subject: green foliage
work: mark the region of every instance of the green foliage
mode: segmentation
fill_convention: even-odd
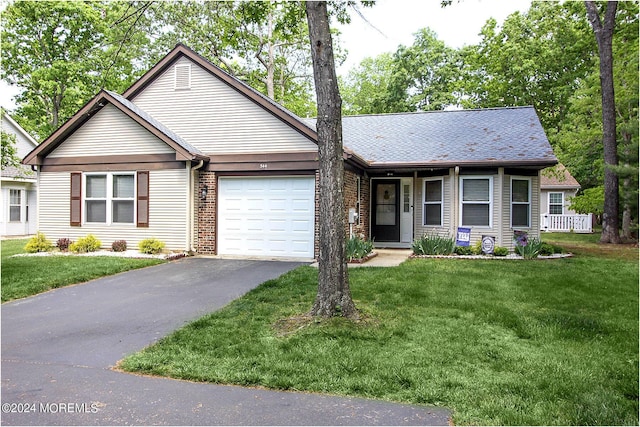
[[[1,158],[1,169],[3,170],[9,167],[15,167],[20,165],[20,160],[21,160],[18,156],[16,145],[16,139],[15,135],[6,132],[3,130],[0,132],[1,150],[0,154]]]
[[[542,243],[539,239],[535,238],[529,238],[524,245],[517,242],[515,246],[515,252],[519,255],[526,259],[533,259],[537,258],[540,254]]]
[[[418,111],[441,110],[450,105],[455,105],[459,102],[455,92],[455,85],[461,77],[461,59],[458,52],[446,46],[430,28],[424,28],[416,33],[413,45],[409,47],[400,46],[394,55],[391,74],[388,85],[386,105],[386,111]]]
[[[149,238],[143,240],[138,243],[138,247],[140,252],[146,254],[158,254],[162,252],[165,246],[165,243],[157,239],[153,238]]]
[[[447,236],[445,237],[434,234],[426,234],[415,240],[412,245],[413,253],[417,255],[449,255],[454,252],[455,244],[455,239]]]
[[[477,240],[471,248],[472,254],[477,255],[483,255],[482,247],[482,243],[481,240]]]
[[[494,252],[493,254],[494,256],[503,257],[508,255],[510,253],[509,252],[508,248],[499,246],[497,246],[494,248]]]
[[[127,250],[127,242],[124,240],[117,240],[112,243],[112,251],[115,252],[123,252]]]
[[[141,71],[134,67],[144,55],[141,46],[148,42],[147,32],[139,31],[124,14],[131,7],[124,2],[95,1],[91,2],[63,1],[21,1],[10,3],[1,14],[3,67],[0,75],[7,83],[21,87],[25,90],[16,96],[18,107],[16,113],[25,129],[44,139],[69,118],[103,87],[118,91],[128,87]]]
[[[85,253],[94,252],[100,249],[102,245],[101,241],[92,234],[88,234],[87,236],[79,238],[77,241],[69,245],[69,250],[75,253]]]
[[[60,251],[61,251],[65,252],[69,250],[69,246],[73,243],[72,242],[69,238],[59,238],[57,241],[56,245]]]
[[[346,245],[346,256],[349,262],[356,259],[362,259],[372,252],[374,246],[372,241],[363,239],[357,235],[353,235],[347,240]]]
[[[24,248],[24,250],[28,253],[47,252],[53,249],[53,245],[51,241],[46,238],[45,234],[41,232],[37,232],[35,236],[30,239]]]
[[[387,100],[388,88],[390,80],[392,76],[392,68],[393,60],[391,54],[384,53],[374,58],[367,58],[363,59],[357,68],[350,70],[345,78],[340,80],[340,93],[343,100],[343,114],[348,115],[388,113],[392,111],[388,107]]]
[[[454,251],[455,254],[460,255],[473,255],[473,248],[470,246],[455,246]]]
[[[601,215],[604,211],[604,187],[601,186],[585,189],[581,194],[570,199],[570,204],[569,209],[573,210],[578,213],[583,214],[593,213],[595,215]]]
[[[553,244],[545,242],[541,242],[540,244],[539,255],[546,256],[552,255],[557,253],[561,253],[563,252],[562,248]]]

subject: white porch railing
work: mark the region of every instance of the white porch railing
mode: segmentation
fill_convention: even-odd
[[[542,214],[540,223],[541,225],[541,230],[552,232],[565,232],[588,233],[593,232],[592,227],[593,214],[560,215]]]

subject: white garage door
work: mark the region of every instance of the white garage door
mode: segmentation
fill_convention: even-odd
[[[219,179],[218,253],[222,255],[234,255],[264,257],[293,257],[314,258],[314,250],[315,177],[250,177],[226,177]]]

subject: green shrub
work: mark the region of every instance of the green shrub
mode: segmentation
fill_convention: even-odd
[[[543,256],[548,256],[557,253],[562,253],[563,249],[557,246],[545,242],[541,242],[540,250],[539,254]]]
[[[161,253],[165,246],[165,243],[157,239],[153,238],[149,238],[139,242],[138,247],[140,252],[146,254],[157,254]]]
[[[456,246],[454,250],[454,253],[458,255],[472,255],[473,253],[472,248],[469,246]]]
[[[346,256],[349,261],[356,259],[360,259],[365,258],[368,254],[372,252],[374,246],[372,241],[363,239],[356,235],[354,235],[347,240],[346,245]]]
[[[412,247],[414,255],[449,255],[454,252],[455,244],[455,239],[447,236],[447,237],[440,236],[436,234],[432,234],[428,235],[425,235],[418,239],[414,240]]]
[[[97,239],[94,235],[90,234],[80,238],[74,243],[70,244],[69,248],[72,252],[77,253],[83,253],[94,252],[98,250],[102,245],[101,241]]]
[[[53,249],[53,245],[51,241],[47,239],[44,233],[38,232],[37,231],[36,235],[31,238],[25,246],[24,250],[29,253],[47,252]]]
[[[112,243],[112,251],[115,252],[123,252],[127,250],[127,242],[124,240],[117,240]]]
[[[509,252],[508,248],[504,247],[497,246],[494,248],[494,252],[493,255],[495,256],[502,257],[507,256]]]
[[[471,248],[472,254],[477,255],[482,255],[484,254],[482,250],[482,244],[481,240],[479,240],[475,242],[475,243]]]

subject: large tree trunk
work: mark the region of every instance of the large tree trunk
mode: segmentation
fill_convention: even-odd
[[[603,138],[605,169],[604,183],[605,203],[603,217],[603,229],[600,243],[620,243],[619,228],[619,180],[616,172],[609,166],[618,166],[618,161],[616,135],[616,121],[613,74],[613,64],[612,43],[617,2],[611,1],[607,3],[604,19],[601,23],[596,3],[592,1],[585,1],[588,16],[597,41],[600,60],[600,75],[602,99]]]
[[[341,117],[341,100],[337,83],[327,7],[324,1],[309,1],[306,5],[318,110],[317,127],[319,150],[319,232],[320,245],[318,261],[319,265],[318,292],[310,315],[326,317],[340,316],[349,317],[357,317],[357,311],[351,297],[345,251],[345,216],[343,192],[344,174]]]

